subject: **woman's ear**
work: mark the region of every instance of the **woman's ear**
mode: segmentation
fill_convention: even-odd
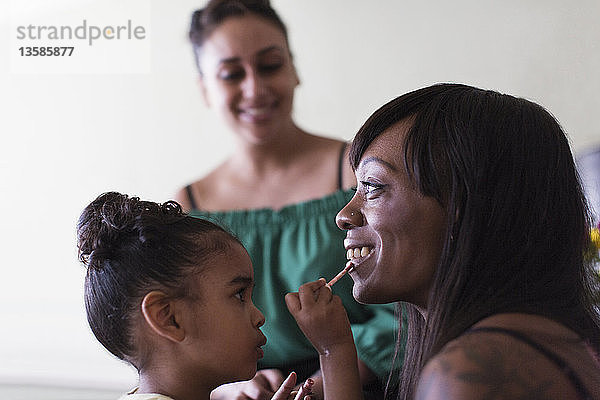
[[[301,82],[296,68],[294,64],[293,66],[293,70],[296,82],[296,87],[300,85]]]
[[[198,78],[198,85],[199,85],[203,100],[206,107],[210,108],[211,104],[209,99],[208,90],[205,83],[204,79],[201,74]]]
[[[185,337],[185,331],[178,321],[179,317],[177,304],[173,300],[163,292],[155,290],[148,293],[144,296],[141,305],[141,309],[144,319],[154,332],[167,339],[176,342],[181,342]]]

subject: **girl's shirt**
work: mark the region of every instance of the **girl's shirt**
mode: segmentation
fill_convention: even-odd
[[[136,393],[138,389],[137,387],[128,393],[120,397],[118,400],[173,400],[172,398],[160,394],[146,393],[140,394]]]

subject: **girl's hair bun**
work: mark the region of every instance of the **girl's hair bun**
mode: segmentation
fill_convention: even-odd
[[[133,240],[138,240],[143,243],[149,241],[153,235],[145,231],[141,222],[141,218],[157,218],[162,220],[172,218],[179,219],[183,216],[180,204],[172,201],[161,204],[152,202],[142,201],[137,197],[130,197],[124,194],[113,192],[107,192],[95,199],[83,212],[79,220],[77,228],[79,258],[88,268],[100,270],[106,261],[111,259],[119,250],[119,248]]]
[[[91,330],[99,341],[116,357],[130,362],[139,369],[145,359],[143,350],[136,346],[134,322],[143,297],[150,291],[158,288],[174,298],[197,295],[197,290],[191,291],[189,276],[202,272],[216,254],[226,254],[234,243],[242,244],[219,226],[207,220],[184,214],[180,205],[172,200],[161,204],[109,191],[99,196],[83,210],[77,228],[79,258],[87,267],[84,289],[86,311]]]

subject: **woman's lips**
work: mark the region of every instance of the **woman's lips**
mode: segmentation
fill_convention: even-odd
[[[271,118],[273,113],[274,105],[264,105],[266,106],[254,107],[246,107],[239,110],[240,119],[252,123],[257,123],[265,121]]]

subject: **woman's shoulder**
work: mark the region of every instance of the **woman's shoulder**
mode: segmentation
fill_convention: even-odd
[[[314,135],[309,135],[312,141],[311,150],[307,152],[311,165],[319,165],[323,168],[336,171],[340,174],[342,180],[341,185],[343,189],[348,189],[356,185],[354,173],[348,159],[350,147],[350,142],[345,141],[338,139]]]
[[[488,321],[476,326],[450,342],[437,354],[428,361],[421,375],[417,399],[520,399],[539,398],[552,399],[581,398],[577,393],[577,386],[581,386],[593,393],[591,398],[598,398],[599,394],[594,392],[599,378],[598,367],[591,357],[586,357],[585,345],[571,337],[557,337],[552,330],[540,334],[524,331],[507,323],[493,326]],[[548,348],[560,358],[565,361],[566,369],[558,365],[535,344]],[[570,368],[579,383],[575,382],[565,371]],[[521,334],[532,339],[533,344],[518,338]],[[517,332],[516,337],[508,332]]]
[[[180,188],[175,195],[175,200],[182,206],[184,210],[189,210],[202,208],[206,207],[206,203],[211,201],[211,195],[218,191],[219,184],[224,180],[220,178],[224,169],[220,168],[215,168],[204,176]]]

